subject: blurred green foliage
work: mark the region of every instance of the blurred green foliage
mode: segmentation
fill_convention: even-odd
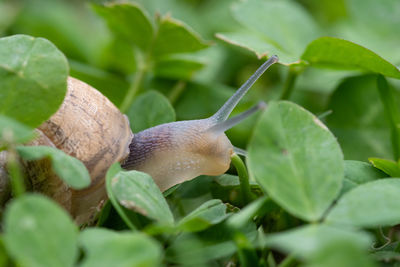
[[[398,178],[399,130],[400,0],[344,0],[128,0],[123,3],[109,0],[0,0],[0,38],[0,67],[0,151],[5,150],[17,158],[29,157],[18,145],[34,138],[32,129],[51,116],[62,102],[67,74],[86,82],[100,91],[127,115],[134,132],[165,122],[204,118],[212,115],[264,60],[274,54],[280,56],[280,64],[275,66],[256,83],[233,113],[241,112],[261,100],[272,104],[261,116],[250,118],[227,132],[233,145],[249,150],[248,164],[251,190],[258,199],[246,205],[241,198],[241,185],[234,169],[219,177],[201,176],[171,189],[163,195],[149,175],[137,172],[124,172],[115,164],[107,174],[107,189],[111,203],[102,210],[98,225],[108,229],[88,229],[79,233],[65,212],[47,198],[27,193],[13,200],[4,214],[0,244],[0,263],[22,266],[148,266],[168,265],[201,266],[300,266],[384,266],[388,262],[399,265],[399,233],[400,215],[398,211],[399,185]],[[60,168],[64,180],[80,187],[86,184],[87,175],[80,176],[71,171],[82,165],[71,162],[71,168]],[[50,156],[61,162],[67,160],[61,152],[41,153],[33,148],[30,155]],[[17,162],[10,157],[7,166]]]
[[[398,32],[400,22],[396,15],[400,4],[395,0],[388,0],[379,5],[372,1],[343,0],[334,2],[307,0],[297,1],[250,1],[239,3],[233,0],[215,1],[207,0],[199,1],[169,0],[163,1],[147,0],[145,1],[131,1],[143,6],[151,24],[160,23],[166,15],[182,21],[203,37],[212,46],[195,53],[186,54],[187,42],[181,49],[166,38],[162,45],[171,44],[176,50],[173,55],[166,57],[155,54],[156,61],[146,72],[139,94],[148,90],[158,90],[173,99],[178,119],[192,119],[211,115],[230,93],[227,87],[226,95],[223,86],[238,87],[258,65],[254,56],[244,50],[219,41],[216,36],[235,36],[244,42],[244,45],[261,56],[265,53],[277,53],[284,63],[285,54],[292,50],[297,52],[292,54],[292,62],[296,62],[308,44],[315,37],[328,35],[349,40],[372,50],[395,65],[400,63],[400,54],[396,48],[400,38]],[[109,29],[93,9],[104,15],[97,4],[108,3],[113,1],[96,1],[92,2],[51,0],[23,1],[8,1],[2,0],[0,11],[0,35],[4,36],[21,33],[48,38],[69,58],[71,75],[88,82],[100,90],[119,107],[134,77],[141,59],[136,50],[128,41],[119,34],[113,36],[114,26]],[[324,105],[333,90],[344,77],[352,76],[358,72],[344,70],[342,71],[307,67],[298,78],[291,100],[318,114],[328,110],[328,106]],[[287,68],[281,67],[261,79],[250,92],[248,99],[277,99],[281,93],[282,82],[287,74]],[[243,147],[250,134],[249,126],[247,122],[228,132],[233,141]],[[390,156],[382,153],[354,156],[344,146],[346,159],[365,159],[369,156]],[[258,45],[251,42],[255,37],[263,49],[259,51]],[[138,27],[124,26],[131,32],[135,32]],[[244,103],[237,109],[240,111],[249,106]],[[213,99],[213,101],[196,101],[201,98]],[[333,77],[326,86],[327,76]],[[358,149],[350,148],[355,152],[363,147],[359,145]],[[353,131],[357,131],[359,127],[354,127]],[[332,57],[338,58],[335,52]]]

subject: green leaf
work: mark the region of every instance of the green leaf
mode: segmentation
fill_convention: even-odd
[[[73,266],[78,256],[78,249],[77,245],[78,237],[78,229],[63,209],[45,197],[40,195],[26,194],[13,201],[7,208],[4,219],[4,239],[6,248],[19,266],[45,267],[64,266]]]
[[[199,207],[183,218],[178,224],[178,228],[184,231],[197,232],[205,229],[212,225],[219,223],[227,217],[226,210],[226,205],[222,203],[222,201],[218,199],[213,199],[204,203]]]
[[[355,188],[359,185],[372,181],[382,178],[387,177],[387,175],[371,165],[365,162],[358,161],[346,160],[344,167],[344,177],[342,190],[341,194],[345,193]]]
[[[346,39],[351,40],[357,43],[361,44],[382,56],[389,59],[394,63],[398,64],[400,61],[400,54],[397,49],[397,45],[400,40],[400,19],[398,15],[398,12],[400,8],[400,2],[396,0],[387,0],[383,2],[378,2],[374,0],[346,0],[346,20],[340,22],[339,34]]]
[[[189,79],[195,71],[201,68],[205,64],[189,55],[182,54],[198,51],[209,46],[197,33],[180,21],[172,18],[168,15],[161,18],[158,15],[154,29],[148,17],[145,13],[138,5],[134,4],[122,3],[124,4],[109,4],[104,6],[94,5],[94,9],[107,21],[111,29],[119,38],[123,38],[130,41],[131,44],[137,45],[141,48],[143,53],[139,54],[137,58],[137,71],[140,73],[151,71],[159,77],[179,79]],[[145,35],[142,31],[146,31]]]
[[[87,229],[80,234],[80,242],[86,252],[86,255],[82,263],[81,267],[106,267],[113,266],[117,267],[152,266],[160,266],[162,257],[162,253],[160,245],[149,237],[141,233],[121,232],[116,232],[105,229],[97,228],[90,229]]]
[[[306,225],[290,230],[284,232],[266,235],[262,240],[262,244],[268,247],[275,248],[287,253],[291,253],[302,259],[309,259],[314,257],[322,250],[333,243],[340,242],[350,243],[362,249],[366,249],[370,246],[371,240],[370,236],[362,232],[352,231],[345,228],[338,228],[322,224]]]
[[[67,61],[63,54],[50,42],[42,38],[35,38],[24,35],[17,35],[9,37],[0,38],[0,113],[15,119],[31,127],[36,127],[51,116],[60,106],[64,98],[67,86],[68,66]]]
[[[228,226],[234,228],[232,229],[238,230],[243,228],[252,221],[252,219],[256,216],[260,216],[260,217],[269,212],[270,212],[270,204],[271,202],[269,198],[264,196],[254,201],[248,205],[239,212],[234,214],[227,220],[227,224]]]
[[[376,158],[370,158],[368,159],[374,167],[382,171],[388,175],[392,177],[400,177],[400,166],[399,162],[396,162],[391,160]]]
[[[246,30],[241,30],[243,31],[238,31],[226,33],[219,33],[215,36],[219,39],[229,44],[243,48],[255,53],[258,59],[275,54],[279,56],[279,63],[287,64],[291,64],[295,62],[297,57],[289,55],[280,49],[276,47],[271,43],[266,41],[262,35]]]
[[[36,135],[31,128],[26,126],[23,124],[19,123],[19,122],[7,117],[0,114],[0,148],[1,146],[1,142],[4,141],[11,141],[17,143],[24,143],[29,141],[36,137]]]
[[[378,75],[377,80],[377,85],[380,96],[382,102],[384,107],[386,117],[390,123],[391,133],[392,149],[393,147],[394,157],[396,159],[400,159],[400,112],[398,106],[399,101],[396,101],[396,91],[389,85],[387,81],[382,75]]]
[[[324,248],[319,250],[306,266],[309,267],[318,267],[322,266],[327,267],[338,267],[336,266],[347,267],[361,266],[370,267],[377,266],[367,254],[367,249],[359,247],[357,243],[352,240],[336,240],[326,245]]]
[[[155,91],[149,91],[137,97],[127,112],[127,115],[130,121],[130,125],[134,133],[138,132],[160,124],[171,122],[175,121],[176,117],[175,112],[172,106],[167,98],[161,94]]]
[[[12,266],[10,257],[9,256],[7,253],[6,249],[4,245],[3,237],[1,235],[0,237],[0,266]]]
[[[400,179],[396,178],[387,178],[374,181],[361,185],[342,196],[337,203],[332,209],[326,218],[327,223],[351,225],[359,227],[368,227],[391,226],[400,223],[400,212],[397,207],[400,200]]]
[[[365,76],[358,76],[345,79],[338,87],[332,95],[329,103],[327,109],[332,110],[332,114],[327,117],[327,124],[338,139],[346,159],[366,161],[368,157],[374,156],[384,158],[389,158],[393,156],[390,139],[390,130],[389,123],[386,121],[382,103],[378,101],[379,95],[376,86],[376,75],[369,75]],[[395,96],[399,97],[398,92]]]
[[[174,219],[166,201],[159,189],[150,175],[142,172],[131,170],[133,171],[122,171],[116,174],[112,179],[112,188],[115,195],[120,204],[127,208],[135,211],[141,214],[157,221],[163,224],[173,224]]]
[[[240,265],[243,266],[258,266],[260,261],[256,251],[253,245],[247,238],[244,234],[237,231],[234,234],[233,238],[237,247],[237,253]]]
[[[373,30],[378,34],[386,34],[390,33],[395,34],[400,34],[400,19],[397,12],[400,8],[400,2],[393,0],[389,0],[379,3],[373,0],[348,0],[348,11],[358,23],[362,24],[369,28],[374,28]]]
[[[89,173],[87,169],[83,163],[77,159],[64,153],[64,152],[55,148],[50,147],[46,146],[18,146],[17,150],[19,154],[23,159],[28,161],[37,160],[44,158],[49,158],[51,161],[53,170],[66,184],[75,189],[82,189],[90,185],[91,181]]]
[[[322,37],[315,40],[308,45],[304,53],[300,58],[307,61],[312,65],[337,68],[350,69],[359,69],[370,72],[378,73],[386,76],[400,79],[400,70],[395,66],[370,50],[364,47],[346,40],[332,37]]]
[[[135,50],[130,43],[126,41],[119,38],[114,38],[107,46],[102,52],[100,59],[100,65],[102,69],[105,69],[118,74],[125,75],[129,75],[135,72],[137,67],[136,60]]]
[[[154,46],[153,50],[155,59],[162,56],[167,54],[180,53],[184,53],[197,51],[208,47],[208,44],[205,43],[198,34],[191,29],[182,22],[178,20],[173,19],[169,16],[165,16],[159,23],[159,27],[157,35],[154,41]]]
[[[165,56],[158,59],[154,67],[154,72],[157,77],[171,78],[174,79],[187,80],[191,79],[194,73],[198,70],[204,67],[205,64],[197,58],[183,54],[174,54]]]
[[[229,39],[233,36],[232,43],[237,43],[241,46],[257,52],[258,55],[273,54],[278,54],[280,58],[280,62],[286,64],[290,64],[297,61],[308,43],[318,36],[319,30],[311,17],[303,7],[294,1],[274,1],[252,0],[238,2],[233,8],[233,12],[234,18],[247,28],[246,33],[242,30],[234,35],[224,35],[225,39]]]
[[[103,48],[110,40],[110,35],[104,24],[100,23],[98,19],[88,7],[85,2],[79,2],[71,5],[71,1],[37,0],[33,2],[29,1],[25,2],[19,6],[13,1],[14,6],[18,6],[21,9],[15,21],[10,28],[10,32],[21,33],[33,36],[39,36],[48,39],[62,51],[70,59],[74,59],[93,64],[97,59]]]
[[[200,239],[196,236],[189,233],[185,233],[180,235],[174,239],[172,244],[166,249],[165,254],[166,261],[171,265],[186,266],[199,266],[203,267],[210,266],[209,261],[231,256],[236,250],[235,244],[233,242],[225,241],[221,241],[214,243],[209,242]]]
[[[240,186],[240,182],[239,177],[234,175],[228,174],[224,174],[213,178],[214,182],[223,187],[238,187]],[[259,185],[254,181],[250,181],[251,184],[254,185]]]
[[[233,256],[237,248],[232,238],[232,230],[224,225],[226,224],[218,224],[201,232],[193,233],[183,233],[177,236],[175,239],[171,240],[171,244],[165,251],[166,256],[165,257],[166,261],[180,265],[205,266],[209,266],[212,264],[211,260],[216,260]],[[246,235],[247,239],[254,243],[257,234],[255,223],[247,223],[245,228],[241,229],[241,233]]]
[[[269,195],[275,201],[289,212],[298,217],[310,221],[315,221],[319,219],[339,193],[344,175],[343,156],[339,146],[335,138],[317,117],[293,103],[284,101],[280,102],[272,102],[258,121],[248,148],[248,160],[250,172]]]
[[[210,189],[213,196],[220,198],[224,202],[229,202],[235,206],[239,206],[243,205],[242,201],[240,183],[239,177],[235,175],[228,174],[224,174],[213,178],[213,182]],[[255,180],[250,180],[250,190],[258,195],[262,195],[262,191],[259,184]]]
[[[263,34],[271,40],[271,44],[275,42],[276,45],[289,52],[302,52],[306,44],[316,36],[317,28],[312,18],[302,6],[292,1],[274,1],[248,0],[237,3],[233,8],[233,15],[239,22],[251,29],[256,30]]]
[[[107,23],[112,32],[121,38],[139,47],[143,50],[147,50],[153,39],[154,29],[149,17],[143,9],[138,5],[134,3],[111,3],[104,6],[93,4],[92,7]]]
[[[106,187],[107,195],[110,201],[114,208],[127,226],[132,230],[136,230],[136,226],[134,224],[131,220],[127,212],[128,210],[124,209],[119,203],[114,193],[112,188],[112,184],[113,178],[119,174],[122,170],[122,169],[119,163],[118,162],[111,165],[106,174]]]

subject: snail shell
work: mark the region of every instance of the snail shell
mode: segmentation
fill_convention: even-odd
[[[55,147],[82,161],[90,173],[91,183],[88,188],[81,190],[75,190],[67,186],[52,170],[48,159],[26,163],[28,176],[33,190],[46,194],[61,204],[73,217],[78,224],[90,222],[107,198],[104,182],[107,169],[115,162],[121,162],[129,155],[129,145],[133,137],[127,117],[120,112],[109,100],[94,88],[83,82],[73,78],[68,78],[68,87],[66,96],[63,103],[57,112],[48,120],[36,129],[39,137],[27,145],[42,145]]]

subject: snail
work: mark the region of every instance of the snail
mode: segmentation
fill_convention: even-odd
[[[233,152],[234,148],[224,132],[243,120],[259,109],[264,108],[265,104],[261,102],[248,110],[232,118],[227,119],[230,114],[240,100],[266,69],[278,60],[277,56],[272,56],[269,60],[264,63],[228,100],[213,116],[205,119],[173,122],[160,125],[144,130],[136,134],[133,140],[129,146],[130,150],[129,156],[124,162],[122,167],[129,170],[133,169],[145,172],[151,175],[161,190],[163,191],[175,185],[194,178],[200,175],[210,175],[214,176],[223,174],[228,170]]]
[[[109,100],[94,88],[74,78],[68,78],[67,93],[63,103],[57,112],[48,120],[36,129],[39,137],[27,145],[43,145],[55,147],[82,161],[89,171],[91,178],[91,183],[88,188],[81,190],[74,190],[65,185],[50,168],[50,162],[46,159],[26,163],[26,170],[32,190],[41,192],[51,197],[61,204],[74,218],[78,224],[90,222],[107,198],[104,184],[106,171],[115,162],[120,162],[123,168],[129,170],[135,169],[150,174],[162,192],[175,185],[194,178],[200,175],[219,175],[225,173],[229,167],[234,148],[224,132],[266,105],[262,102],[237,116],[228,119],[230,114],[240,100],[255,82],[270,66],[278,61],[277,56],[272,56],[240,87],[214,115],[205,119],[172,122],[156,126],[134,134],[131,131],[127,117],[120,112]]]

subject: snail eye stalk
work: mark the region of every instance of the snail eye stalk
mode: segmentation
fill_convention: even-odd
[[[230,97],[225,103],[210,119],[214,121],[215,123],[219,123],[225,121],[229,116],[238,103],[257,80],[269,67],[278,61],[278,57],[275,55],[269,58],[266,62],[262,64],[250,78],[235,92],[235,94]]]
[[[262,101],[255,105],[251,108],[245,111],[234,117],[228,119],[224,121],[218,123],[210,127],[207,131],[210,131],[218,134],[226,131],[230,129],[253,114],[259,110],[263,110],[267,107],[266,103]]]

